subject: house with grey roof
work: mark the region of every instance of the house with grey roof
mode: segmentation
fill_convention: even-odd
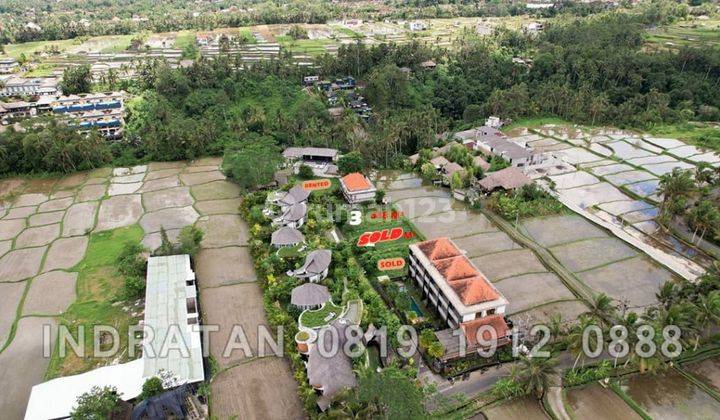
[[[320,307],[331,299],[330,292],[326,286],[314,283],[306,283],[294,288],[291,292],[291,304],[296,307],[303,310],[311,309],[315,309]]]
[[[288,226],[283,226],[274,231],[271,235],[271,245],[277,248],[290,247],[298,245],[305,241],[304,235],[298,230],[292,227]]]
[[[280,206],[285,208],[301,203],[305,203],[308,199],[311,192],[308,190],[306,190],[299,184],[293,187],[283,196],[275,203]]]
[[[486,193],[490,193],[497,189],[508,190],[513,190],[532,183],[532,180],[523,173],[520,169],[512,166],[489,174],[486,177],[476,183],[476,186]]]
[[[507,161],[513,166],[520,167],[541,163],[545,158],[543,154],[521,145],[511,140],[503,133],[494,127],[483,126],[476,128],[456,133],[455,138],[462,141],[465,146],[475,150],[479,150],[485,153],[501,157]]]
[[[328,408],[332,401],[333,396],[346,389],[357,387],[357,380],[353,372],[351,360],[342,350],[347,340],[345,332],[350,323],[347,319],[340,318],[318,332],[318,340],[322,339],[324,343],[318,343],[311,345],[306,366],[308,380],[311,386],[322,394],[316,403],[323,412]],[[333,340],[339,340],[338,346],[334,347]],[[326,351],[334,348],[338,351]],[[322,345],[324,352],[318,348]]]
[[[454,162],[450,162],[441,168],[441,172],[443,176],[443,182],[448,185],[450,184],[455,173],[459,173],[462,179],[466,173],[466,170],[460,165]]]
[[[332,255],[331,251],[326,249],[321,249],[310,252],[306,257],[304,263],[300,268],[287,272],[288,275],[301,279],[305,279],[311,282],[318,282],[327,277]]]
[[[339,154],[338,149],[311,147],[289,147],[283,151],[283,158],[290,160],[299,160],[313,162],[332,162],[337,161]]]
[[[281,215],[273,221],[273,224],[277,226],[286,226],[297,229],[305,223],[307,212],[307,206],[304,201],[284,208]]]

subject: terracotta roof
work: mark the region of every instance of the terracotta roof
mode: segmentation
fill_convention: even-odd
[[[496,339],[499,340],[508,336],[508,327],[502,315],[498,314],[491,315],[459,324],[463,330],[468,344],[473,345],[477,345],[477,332],[482,326],[487,325],[495,329],[497,334]],[[482,336],[484,340],[489,341],[493,338],[489,331],[483,331]]]
[[[480,167],[483,171],[487,171],[490,167],[490,164],[486,161],[480,156],[475,156],[473,160],[473,164],[478,167]]]
[[[465,256],[460,256],[439,260],[435,260],[433,263],[438,270],[448,282],[452,282],[456,280],[460,280],[470,278],[478,277],[478,272],[469,262]]]
[[[444,237],[417,243],[418,248],[423,252],[464,304],[468,306],[497,299],[501,296],[498,293],[480,271],[475,268],[470,261],[456,245],[449,239]]]
[[[430,160],[430,164],[431,163],[436,166],[443,166],[449,164],[447,163],[451,163],[443,156],[437,156]]]
[[[458,248],[446,237],[442,237],[431,240],[429,240],[419,243],[418,246],[423,253],[427,256],[429,260],[433,261],[446,258],[455,257],[462,254]]]
[[[366,190],[373,188],[373,185],[369,181],[363,174],[355,172],[342,177],[343,184],[347,190],[352,192]]]
[[[448,282],[450,285],[460,298],[465,305],[471,305],[483,302],[491,301],[499,298],[498,294],[488,283],[484,278],[478,276],[468,279]]]

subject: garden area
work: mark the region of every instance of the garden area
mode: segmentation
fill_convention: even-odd
[[[338,306],[331,301],[326,303],[318,310],[307,310],[302,313],[299,318],[299,323],[301,327],[310,328],[312,329],[321,327],[329,324],[340,317],[344,311],[344,307]]]

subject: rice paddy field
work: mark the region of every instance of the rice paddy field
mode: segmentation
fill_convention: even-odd
[[[674,49],[686,46],[697,46],[701,45],[717,47],[720,46],[720,20],[716,19],[695,19],[688,21],[682,21],[668,26],[662,27],[649,31],[645,37],[646,43],[649,48]]]

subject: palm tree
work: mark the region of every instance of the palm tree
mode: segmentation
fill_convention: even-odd
[[[666,281],[661,287],[658,293],[655,294],[659,302],[667,309],[678,299],[679,295],[679,289],[677,285],[674,281]]]
[[[549,383],[550,378],[556,374],[556,369],[557,359],[553,358],[530,357],[522,356],[518,365],[511,370],[511,378],[518,383],[523,384],[527,394],[534,393],[537,398],[541,399]]]
[[[332,396],[330,408],[318,418],[323,419],[367,419],[374,418],[380,411],[376,404],[370,402],[364,403],[359,401],[353,389],[346,389]]]
[[[572,355],[577,356],[573,365],[573,371],[575,368],[582,357],[584,366],[584,358],[585,352],[583,346],[583,337],[585,330],[592,326],[597,326],[597,321],[590,316],[583,314],[579,316],[579,322],[572,327],[566,337],[566,344],[568,349]],[[588,335],[590,349],[591,348],[595,349],[598,344],[597,341],[597,337],[594,333]]]
[[[710,200],[702,200],[687,215],[690,225],[694,227],[693,240],[694,241],[698,230],[701,230],[701,234],[698,240],[699,244],[704,237],[708,229],[715,230],[720,222],[720,212]]]
[[[720,323],[720,291],[714,290],[707,295],[700,295],[694,305],[693,311],[695,316],[694,318],[695,324],[698,334],[695,335],[694,349],[697,349],[700,337],[710,323]]]
[[[617,309],[610,297],[604,293],[597,294],[599,295],[594,295],[592,299],[589,303],[589,309],[582,315],[586,315],[599,322],[601,326],[609,325],[612,322],[616,315]]]
[[[672,202],[678,198],[686,197],[694,191],[696,187],[690,171],[678,168],[674,168],[670,174],[666,174],[660,177],[659,191],[663,196],[663,200],[661,204],[661,213],[664,214],[667,210],[668,203]]]

